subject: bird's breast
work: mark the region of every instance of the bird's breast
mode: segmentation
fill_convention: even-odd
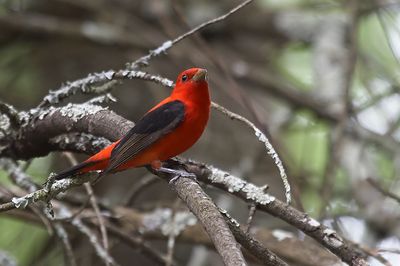
[[[180,125],[172,132],[165,137],[162,142],[168,143],[160,157],[160,161],[166,160],[172,157],[176,156],[185,151],[195,144],[196,142],[201,136],[204,131],[207,124],[209,118],[210,108],[208,104],[201,104],[199,105],[191,103],[186,105],[185,110],[185,115],[184,119]]]

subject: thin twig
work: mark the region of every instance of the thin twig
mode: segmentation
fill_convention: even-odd
[[[245,248],[254,256],[258,259],[265,265],[278,266],[288,266],[288,264],[282,260],[275,254],[271,251],[263,246],[263,244],[251,236],[249,233],[242,230],[239,223],[224,210],[220,209],[221,214],[223,215],[225,219],[233,233],[237,241]]]
[[[132,188],[133,189],[129,190],[126,194],[126,197],[122,200],[122,204],[125,206],[130,206],[134,203],[138,196],[150,186],[155,183],[159,181],[160,179],[151,174],[148,174],[140,179]]]
[[[335,130],[332,130],[333,133],[330,145],[330,159],[326,167],[322,183],[320,194],[322,200],[320,216],[324,216],[326,209],[326,207],[332,196],[335,183],[334,180],[336,176],[337,170],[340,165],[341,156],[340,152],[342,151],[344,143],[345,132],[352,110],[352,102],[350,93],[353,81],[353,77],[356,65],[358,49],[357,36],[357,30],[359,17],[358,0],[351,0],[353,1],[348,1],[350,6],[350,21],[348,27],[350,29],[342,31],[349,36],[344,36],[343,39],[349,39],[349,41],[341,45],[348,45],[342,48],[343,53],[346,60],[343,65],[344,71],[342,76],[343,84],[342,90],[343,90],[342,104],[343,108],[337,124]]]
[[[13,183],[25,190],[29,192],[37,191],[38,187],[32,180],[31,177],[27,175],[24,171],[14,160],[7,158],[0,158],[0,167],[6,171]]]
[[[167,254],[165,266],[171,266],[173,261],[174,247],[175,249],[176,236],[172,233],[171,233],[168,238],[167,243]]]
[[[56,234],[61,241],[63,245],[65,251],[66,257],[70,266],[77,266],[76,262],[68,236],[67,232],[61,223],[53,220],[53,215],[46,210],[46,208],[38,208],[31,204],[30,208],[43,222],[48,230],[49,234],[53,234],[53,227]],[[20,187],[30,192],[37,190],[38,186],[33,182],[31,177],[27,175],[21,167],[14,161],[6,158],[0,159],[0,164],[4,170],[6,170],[13,182]],[[49,187],[44,188],[49,191]]]
[[[138,78],[162,83],[163,81],[158,78],[154,75],[151,75],[141,71],[132,71],[138,69],[139,67],[147,65],[150,59],[164,53],[174,45],[179,42],[188,37],[208,26],[224,20],[228,17],[252,2],[254,0],[247,0],[242,3],[221,16],[210,20],[201,24],[196,27],[172,40],[165,41],[162,45],[155,49],[150,51],[148,55],[143,56],[132,63],[127,63],[127,69],[122,69],[118,71],[114,71],[112,70],[101,73],[90,74],[85,78],[71,82],[54,91],[50,92],[50,94],[45,97],[38,107],[44,107],[58,102],[62,99],[76,93],[79,89],[84,93],[90,93],[95,92],[89,87],[102,82],[107,82],[106,84],[112,83],[111,79],[120,79],[129,76],[131,78]],[[172,86],[172,82],[169,86]],[[113,86],[107,86],[108,88]]]
[[[172,87],[173,82],[167,79],[161,77],[157,75],[153,75],[142,71],[126,70],[122,69],[117,71],[113,70],[104,71],[99,73],[90,73],[87,77],[70,82],[53,91],[50,91],[48,95],[45,96],[41,102],[38,107],[46,107],[50,105],[58,103],[64,99],[79,92],[86,94],[93,93],[104,93],[104,84],[100,87],[93,87],[96,85],[106,82],[116,82],[117,80],[128,79],[140,79],[150,81],[161,84],[168,87]],[[108,86],[107,92],[111,86]]]
[[[370,184],[377,190],[384,195],[388,197],[393,199],[399,203],[400,203],[400,196],[397,195],[384,188],[383,188],[381,184],[375,180],[371,178],[366,178],[367,182]]]
[[[176,238],[182,230],[176,230],[176,212],[179,205],[180,201],[176,200],[172,209],[173,213],[172,214],[171,229],[168,236],[167,245],[167,253],[166,262],[165,266],[171,266],[173,262],[173,256],[175,247],[176,239]]]
[[[90,242],[95,249],[98,256],[107,264],[114,265],[118,265],[115,261],[109,254],[102,246],[98,240],[94,232],[93,232],[77,217],[72,220],[71,224],[75,226],[80,232],[87,236]]]
[[[44,188],[38,190],[28,194],[22,197],[14,197],[11,202],[8,202],[0,205],[0,212],[8,211],[17,208],[24,208],[30,204],[39,201],[46,201],[49,199],[53,198],[60,193],[65,191],[73,187],[79,186],[86,182],[97,179],[98,173],[88,173],[81,175],[79,179],[75,178],[69,178],[55,181],[54,183],[49,191]]]
[[[91,185],[88,182],[83,184],[86,190],[90,200],[93,209],[99,222],[99,225],[104,249],[108,252],[109,248],[108,236],[103,217],[102,216],[98,203]],[[78,163],[78,162],[73,154],[68,152],[64,152],[65,155],[71,163],[73,165],[79,164]]]
[[[251,129],[253,130],[256,136],[260,142],[264,143],[268,153],[274,161],[275,165],[277,166],[282,180],[285,188],[286,203],[290,205],[291,199],[291,190],[290,186],[285,169],[281,160],[279,156],[271,144],[268,139],[252,122],[245,118],[231,111],[224,107],[213,102],[212,107],[226,115],[231,119],[241,121]]]
[[[250,204],[249,208],[249,212],[247,221],[245,227],[246,233],[249,233],[252,221],[253,221],[254,216],[256,212],[256,204],[252,203],[253,204]]]
[[[107,229],[116,236],[124,242],[138,248],[141,251],[156,263],[161,266],[166,264],[166,259],[164,254],[159,253],[156,249],[140,239],[137,238],[130,235],[131,234],[126,234],[126,232],[115,226],[110,224],[107,224]],[[174,263],[173,261],[172,266],[176,265],[175,261]]]
[[[380,254],[379,255],[379,250],[373,249],[370,248],[361,244],[347,239],[347,241],[351,243],[356,247],[361,250],[366,254],[374,258],[381,263],[386,266],[393,266],[389,261]]]
[[[74,255],[70,241],[66,230],[61,223],[56,221],[55,223],[54,221],[54,226],[56,233],[59,237],[62,242],[64,249],[65,253],[65,257],[67,258],[69,264],[66,264],[70,266],[75,266],[77,265],[75,256]]]
[[[91,204],[95,212],[97,218],[99,222],[100,230],[102,238],[103,246],[106,251],[110,250],[109,249],[109,245],[107,231],[105,225],[104,220],[102,216],[101,212],[99,208],[98,203],[91,185],[88,182],[84,184],[86,190],[90,198]]]
[[[190,36],[208,26],[219,22],[224,20],[228,17],[241,9],[252,2],[254,0],[247,0],[235,7],[228,12],[223,15],[205,22],[199,25],[185,33],[172,40],[165,41],[162,45],[155,49],[150,51],[149,54],[138,59],[132,63],[128,64],[127,65],[129,69],[136,69],[148,65],[149,61],[154,57],[167,52],[171,47],[184,39]]]

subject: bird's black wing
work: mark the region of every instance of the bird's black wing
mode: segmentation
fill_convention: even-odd
[[[153,110],[140,119],[135,125],[122,139],[114,148],[112,151],[109,165],[104,173],[112,172],[120,166],[134,157],[139,153],[153,144],[163,136],[169,133],[178,126],[183,121],[185,114],[185,106],[181,101],[175,100],[176,101],[169,102]]]

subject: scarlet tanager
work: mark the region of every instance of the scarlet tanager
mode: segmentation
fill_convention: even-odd
[[[170,96],[159,103],[145,114],[126,135],[119,140],[111,144],[85,161],[61,172],[54,179],[61,179],[78,174],[85,173],[96,170],[102,170],[101,175],[117,172],[130,168],[145,166],[150,165],[155,169],[171,173],[178,173],[178,171],[162,167],[162,161],[169,159],[182,153],[191,147],[199,139],[203,132],[209,119],[210,109],[210,99],[208,85],[206,78],[207,70],[199,68],[191,68],[181,73],[176,80],[176,84]]]

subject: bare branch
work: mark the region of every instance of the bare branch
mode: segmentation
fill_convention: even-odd
[[[15,161],[12,160],[8,158],[0,158],[0,167],[5,171],[6,171],[9,176],[16,185],[20,187],[29,192],[33,192],[37,190],[38,189],[37,185],[33,183],[32,179],[24,172],[22,170]]]
[[[162,253],[157,252],[157,250],[150,246],[145,242],[141,240],[131,236],[131,235],[126,233],[125,231],[121,230],[115,226],[111,225],[107,225],[107,230],[115,236],[116,236],[124,242],[142,251],[146,255],[154,261],[158,265],[165,265],[166,262],[165,255],[161,254]],[[175,261],[174,263],[173,261],[172,266],[176,265]]]
[[[106,225],[111,237],[122,241],[133,248],[143,249],[145,247],[150,249],[142,252],[149,257],[158,265],[165,265],[165,256],[159,253],[153,248],[148,246],[144,240],[133,236],[132,231],[140,234],[144,239],[153,240],[167,240],[171,224],[174,223],[182,230],[176,240],[188,244],[202,245],[212,249],[213,245],[207,234],[192,213],[185,211],[178,211],[174,221],[173,222],[172,212],[169,208],[155,209],[149,212],[142,212],[135,209],[118,206],[114,206],[112,211],[115,216],[121,218],[110,217],[106,217],[107,221]],[[295,262],[305,266],[330,266],[339,263],[339,260],[331,253],[309,238],[304,239],[300,239],[290,232],[277,229],[270,231],[268,229],[258,226],[253,226],[249,235],[254,236],[265,246],[289,262]],[[19,219],[30,222],[34,222],[41,226],[40,221],[37,217],[22,210],[17,210],[3,214]],[[82,220],[92,228],[99,226],[95,219],[85,219],[88,217],[94,217],[93,210],[85,209],[81,216]],[[251,250],[244,254],[247,259],[252,260],[251,254],[255,252]],[[147,252],[152,252],[160,255],[155,257]],[[77,210],[70,210],[75,213]],[[235,239],[237,237],[234,230]],[[69,222],[64,219],[63,222]]]
[[[72,250],[71,243],[70,243],[68,235],[65,229],[61,223],[59,222],[55,222],[54,225],[55,230],[58,237],[59,237],[63,244],[66,256],[68,260],[70,266],[77,266],[76,260]]]
[[[165,78],[139,71],[134,71],[120,70],[116,72],[111,70],[106,72],[90,74],[89,76],[83,79],[75,81],[69,85],[53,92],[44,98],[41,105],[45,105],[45,103],[51,104],[56,103],[65,98],[76,93],[79,89],[83,92],[87,92],[86,86],[110,80],[121,79],[131,79],[136,78],[155,82],[170,88],[175,84],[173,82]],[[277,166],[284,185],[285,191],[286,201],[289,205],[291,201],[290,185],[288,181],[287,175],[282,162],[279,156],[264,133],[259,129],[250,121],[242,116],[239,115],[216,103],[212,102],[212,107],[232,119],[242,122],[251,129],[254,130],[256,136],[265,146],[269,155],[271,156]],[[251,0],[249,0],[240,5],[243,6],[251,2]]]
[[[79,186],[86,182],[97,179],[98,173],[89,173],[81,175],[79,179],[74,178],[70,178],[62,180],[55,181],[52,185],[50,190],[43,188],[36,191],[28,194],[22,197],[14,197],[11,202],[0,205],[0,212],[6,211],[17,208],[24,208],[30,204],[39,201],[47,201],[53,198],[60,193],[65,191],[73,187]]]
[[[377,190],[384,195],[388,197],[393,199],[399,203],[400,203],[400,196],[397,195],[382,187],[382,185],[377,181],[371,178],[367,178],[368,183],[370,184]]]
[[[90,183],[84,183],[84,186],[89,197],[93,210],[94,210],[99,223],[103,244],[104,249],[108,252],[109,251],[109,247],[107,231],[105,227],[104,219],[103,218],[99,208],[97,200],[94,194],[94,192]],[[71,163],[71,165],[75,165],[79,163],[78,162],[74,156],[70,153],[65,153],[66,156]],[[108,261],[106,265],[109,265]]]
[[[173,82],[167,79],[161,77],[157,75],[152,75],[142,71],[126,70],[121,70],[117,71],[109,70],[98,73],[90,73],[87,77],[67,83],[68,84],[62,86],[58,89],[49,93],[42,101],[39,105],[39,107],[43,107],[58,103],[64,99],[79,92],[86,94],[99,93],[104,93],[108,91],[116,84],[117,80],[128,79],[139,79],[151,81],[168,87],[172,87]],[[106,82],[107,86],[104,85],[100,86],[95,86]]]
[[[181,177],[170,183],[173,187],[181,199],[185,202],[188,207],[196,216],[202,224],[215,246],[218,252],[221,256],[225,265],[247,265],[245,261],[242,253],[236,242],[236,241],[224,219],[213,202],[209,197],[201,188],[200,185],[191,179]]]
[[[268,153],[274,161],[275,165],[278,167],[279,172],[285,188],[286,203],[290,205],[291,199],[291,190],[286,173],[281,160],[277,153],[266,136],[266,135],[251,122],[247,119],[237,114],[230,111],[224,107],[217,104],[213,102],[211,106],[226,115],[230,118],[236,120],[243,122],[247,126],[254,131],[256,136],[260,142],[264,143]]]
[[[352,265],[356,265],[356,262],[363,260],[359,253],[348,245],[335,231],[322,225],[313,219],[293,208],[281,202],[274,197],[265,193],[263,189],[211,166],[206,166],[192,162],[184,162],[184,166],[191,172],[195,173],[203,182],[206,182],[236,195],[244,200],[256,203],[259,210],[265,211],[286,221],[315,239],[330,250],[344,261]],[[126,120],[107,110],[102,109],[96,112],[83,115],[80,119],[76,119],[75,114],[75,107],[78,111],[82,109],[72,104],[69,108],[71,116],[64,116],[60,110],[64,108],[54,109],[52,112],[30,125],[29,130],[23,130],[20,141],[27,141],[27,145],[22,145],[20,148],[21,155],[25,156],[30,149],[36,150],[36,145],[40,145],[52,136],[64,133],[74,129],[75,132],[83,132],[106,137],[112,140],[118,139],[132,127],[133,123]],[[53,185],[52,192],[63,191],[70,186],[76,186],[91,179],[84,176],[79,179],[68,179],[60,181],[56,181]],[[48,196],[40,190],[37,196],[28,194],[28,198],[43,199]],[[40,150],[42,153],[57,148],[44,145]],[[25,198],[17,202],[25,202]],[[11,202],[11,207],[16,207]],[[0,209],[4,208],[0,204]],[[32,139],[38,140],[32,142]],[[32,157],[35,154],[31,152]],[[106,119],[107,123],[103,123]]]
[[[223,15],[203,23],[183,34],[172,40],[165,41],[162,45],[155,49],[151,50],[149,54],[138,59],[132,63],[128,64],[127,65],[129,69],[136,69],[145,66],[147,66],[149,62],[152,58],[157,56],[163,53],[166,53],[172,46],[206,27],[224,20],[228,17],[241,9],[252,2],[254,0],[247,0],[242,3]]]
[[[332,229],[325,226],[309,216],[282,202],[270,195],[265,193],[263,188],[250,183],[212,166],[200,165],[196,162],[184,161],[184,165],[190,172],[195,173],[199,180],[212,185],[239,197],[244,200],[252,202],[256,204],[258,209],[269,213],[283,220],[297,228],[320,243],[343,260],[351,265],[367,265],[360,252],[353,248]]]
[[[288,264],[283,261],[272,252],[266,248],[257,240],[253,238],[250,234],[245,232],[240,228],[240,224],[225,211],[221,209],[221,212],[224,216],[229,226],[238,242],[245,248],[250,251],[252,255],[253,255],[258,259],[265,265],[278,266],[288,266]]]
[[[114,260],[102,246],[101,246],[99,241],[95,234],[78,218],[77,217],[73,219],[71,223],[82,233],[87,236],[92,245],[95,249],[96,250],[96,254],[107,264],[114,265],[118,265]]]
[[[161,180],[151,174],[148,174],[140,179],[132,188],[129,192],[126,193],[126,197],[122,200],[124,206],[129,206],[133,204],[140,193],[141,193],[146,190],[146,188],[159,181]]]

